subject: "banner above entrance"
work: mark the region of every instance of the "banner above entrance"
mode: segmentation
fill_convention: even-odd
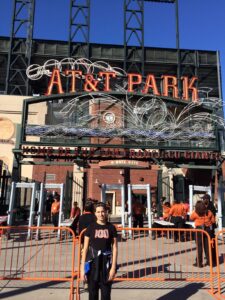
[[[98,166],[102,168],[111,168],[109,169],[116,168],[124,168],[141,169],[146,169],[150,168],[149,164],[150,163],[136,160],[126,160],[122,159],[124,160],[115,160],[103,161],[99,162]]]
[[[84,148],[60,147],[56,148],[50,147],[24,146],[20,152],[21,156],[25,158],[37,158],[50,160],[59,160],[63,159],[67,161],[80,160],[78,159],[87,160],[104,160],[111,159],[115,161],[110,162],[110,168],[123,166],[124,167],[127,165],[140,167],[144,168],[148,167],[148,163],[142,162],[138,160],[157,162],[155,160],[170,161],[177,161],[175,162],[184,161],[216,161],[221,159],[221,156],[219,152],[207,151],[188,151],[150,150],[114,148]],[[105,161],[100,163],[100,166],[106,167],[109,162]]]

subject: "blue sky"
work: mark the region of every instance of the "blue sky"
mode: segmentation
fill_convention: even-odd
[[[180,32],[180,47],[186,49],[209,50],[219,50],[220,54],[222,71],[223,95],[225,91],[225,0],[179,0]],[[91,20],[90,41],[97,43],[123,44],[123,0],[91,0]],[[175,35],[175,6],[171,4],[163,4],[151,2],[145,2],[145,46],[150,47],[164,47],[175,48],[176,44]],[[67,40],[68,36],[69,10],[69,0],[36,0],[36,8],[34,38],[46,39]],[[0,36],[8,36],[10,33],[12,8],[13,0],[0,0]]]

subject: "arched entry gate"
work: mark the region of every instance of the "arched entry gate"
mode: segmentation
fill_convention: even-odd
[[[221,158],[222,137],[219,133],[217,123],[221,124],[214,111],[217,107],[215,98],[212,99],[215,104],[212,109],[211,99],[207,97],[196,99],[197,89],[193,87],[189,90],[190,78],[184,77],[185,93],[179,90],[179,95],[185,95],[186,99],[175,97],[175,86],[172,97],[167,76],[147,77],[147,81],[143,82],[141,74],[128,73],[120,67],[114,67],[106,63],[88,61],[84,59],[69,58],[29,68],[31,79],[37,80],[43,76],[49,76],[49,84],[47,90],[47,97],[43,96],[24,100],[23,114],[21,128],[21,136],[17,147],[14,151],[18,164],[47,165],[56,164],[60,165],[81,163],[81,166],[89,168],[93,161],[115,160],[144,161],[154,165],[165,166],[169,168],[198,168],[210,166],[217,170],[218,162]],[[69,80],[71,84],[71,89],[69,93],[64,93],[63,85],[67,86]],[[157,86],[161,86],[165,90],[156,92]],[[149,83],[152,79],[153,83],[153,91]],[[160,77],[164,83],[156,82]],[[146,88],[141,89],[142,83]],[[77,71],[79,76],[74,75]],[[34,118],[34,111],[37,113]]]

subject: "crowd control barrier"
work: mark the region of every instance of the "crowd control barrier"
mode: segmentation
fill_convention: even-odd
[[[213,273],[212,256],[212,241],[207,232],[199,229],[176,229],[170,228],[166,229],[134,228],[118,228],[118,270],[113,282],[124,282],[128,283],[141,282],[172,282],[174,288],[180,282],[204,283],[207,289],[212,295],[218,291],[219,296],[223,294],[222,286],[225,281],[224,270],[223,272],[225,254],[224,239],[225,232],[221,232],[216,236],[217,266],[217,273]],[[71,229],[62,227],[30,227],[30,236],[27,235],[28,227],[0,227],[1,238],[0,239],[0,280],[9,280],[40,281],[68,282],[70,286],[69,300],[73,299],[76,292],[76,298],[80,299],[81,282],[80,271],[81,254],[82,250],[81,239],[84,232],[77,239]],[[197,252],[202,253],[202,263],[205,264],[205,255],[203,249],[198,248],[200,244],[205,245],[205,250],[208,254],[209,264],[200,266],[201,262]],[[38,228],[40,231],[39,240],[35,236]],[[218,276],[218,289],[215,280]],[[202,243],[196,243],[197,238]],[[223,265],[218,265],[222,259]],[[60,234],[58,237],[58,230],[60,230]]]
[[[66,282],[70,282],[70,293],[69,298],[70,300],[74,299],[74,278],[76,277],[78,269],[78,263],[76,249],[78,249],[78,243],[72,230],[68,228],[58,227],[0,227],[1,236],[0,243],[0,280],[48,281]],[[37,228],[39,231],[39,237],[37,240],[36,236]],[[28,228],[30,233],[28,238]],[[58,231],[61,234],[58,236]]]
[[[212,250],[210,237],[206,231],[198,229],[170,229],[130,228],[118,228],[118,271],[113,281],[119,282],[123,281],[130,282],[148,282],[171,281],[176,282],[180,281],[205,283],[208,287],[207,289],[212,294],[214,293],[212,257]],[[209,256],[209,265],[205,266],[204,261],[205,254],[202,248],[202,267],[198,267],[201,263],[197,255],[198,246],[195,242],[196,238],[202,241],[202,245],[204,245]],[[81,287],[80,280],[80,265],[79,263],[77,282],[76,297],[80,300],[80,291]],[[81,246],[79,242],[78,259],[81,262]],[[121,233],[125,231],[125,238]],[[85,234],[82,231],[81,235]]]
[[[220,299],[225,299],[225,230],[220,230],[216,235],[215,239],[216,249],[217,269],[217,279],[218,289],[216,294],[219,298]]]

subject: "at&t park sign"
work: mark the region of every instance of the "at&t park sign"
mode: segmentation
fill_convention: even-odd
[[[43,76],[47,76],[46,96],[24,100],[23,130],[21,144],[24,154],[29,152],[30,155],[72,158],[80,157],[129,158],[149,159],[153,158],[172,159],[217,159],[218,155],[213,152],[199,152],[198,149],[203,149],[207,151],[218,151],[217,134],[218,125],[225,128],[224,120],[217,112],[223,105],[222,99],[209,97],[209,92],[202,98],[202,90],[197,90],[198,78],[185,76],[178,78],[170,74],[157,75],[149,73],[144,77],[137,73],[128,73],[121,68],[113,67],[105,62],[92,62],[83,58],[79,59],[67,58],[60,61],[51,59],[42,65],[31,65],[27,70],[27,75],[30,80],[40,80]],[[30,121],[29,114],[32,110],[32,105],[40,102],[45,104],[42,109],[46,109],[46,116],[42,121],[36,120],[36,124]],[[162,149],[175,149],[180,151],[154,151],[160,143]],[[144,151],[132,151],[136,144],[140,148],[151,149]],[[174,103],[167,105],[167,101],[176,102],[174,110]],[[118,150],[123,147],[130,150]],[[183,90],[181,95],[178,86]],[[34,137],[37,142],[32,144]],[[70,93],[65,93],[68,87]],[[24,145],[34,145],[34,148]],[[102,150],[90,148],[97,147]],[[57,149],[54,147],[64,146]],[[41,147],[47,145],[52,147]],[[190,150],[182,152],[183,149]],[[76,148],[68,148],[72,146]]]
[[[153,94],[156,96],[163,96],[167,97],[172,94],[173,98],[196,101],[198,98],[198,92],[196,86],[198,78],[194,76],[190,78],[186,76],[181,76],[182,96],[179,96],[178,87],[178,78],[175,76],[162,74],[160,78],[157,77],[153,74],[147,74],[144,79],[141,74],[134,73],[127,73],[122,69],[111,66],[104,62],[92,62],[84,58],[76,60],[70,58],[66,58],[61,61],[53,60],[47,61],[43,66],[35,65],[29,66],[26,73],[30,80],[38,80],[44,75],[50,77],[46,91],[46,95],[52,95],[53,93],[64,94],[66,88],[63,84],[65,76],[69,81],[69,93],[83,92],[107,92],[118,91],[132,93],[138,90],[139,93],[146,94]]]

